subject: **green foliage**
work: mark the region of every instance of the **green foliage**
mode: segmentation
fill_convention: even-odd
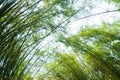
[[[85,70],[82,70],[83,67],[82,67],[80,62],[78,61],[76,55],[71,53],[72,54],[60,54],[58,58],[60,58],[58,60],[52,63],[49,63],[49,66],[46,68],[49,70],[53,69],[49,74],[53,76],[53,79],[55,79],[62,80],[60,79],[64,80],[68,79],[69,80],[82,80],[80,79],[85,80],[87,79],[87,76]]]
[[[82,8],[83,11],[84,7],[83,7],[79,9],[75,9],[73,5],[78,0],[0,0],[0,80],[32,80],[36,79],[41,80],[99,80],[97,79],[104,80],[108,80],[110,79],[115,80],[119,80],[120,78],[120,43],[120,39],[119,35],[120,31],[120,21],[116,22],[112,24],[103,23],[102,26],[103,27],[97,26],[97,28],[90,28],[94,26],[85,28],[77,34],[69,37],[60,36],[59,42],[64,43],[67,47],[71,47],[73,50],[73,54],[72,52],[68,53],[63,53],[57,50],[60,48],[53,45],[54,44],[53,42],[52,44],[52,49],[50,44],[48,49],[46,48],[42,48],[46,45],[49,45],[49,44],[42,45],[48,36],[52,34],[56,34],[58,28],[58,30],[66,25],[65,22],[66,22],[73,16],[78,13]],[[112,0],[117,4],[119,4],[119,0]],[[54,50],[53,48],[54,46],[55,48]],[[58,53],[57,55],[55,54]]]
[[[111,2],[115,3],[118,8],[120,8],[120,0],[107,0],[110,4]]]
[[[72,3],[69,2],[69,0],[28,0],[0,0],[0,80],[15,80],[32,79],[31,75],[34,73],[30,74],[29,73],[31,72],[31,68],[34,66],[36,61],[40,59],[43,59],[43,57],[41,57],[44,53],[45,52],[40,53],[42,48],[38,47],[39,46],[40,46],[46,37],[55,32],[56,29],[61,26],[58,24],[63,24],[65,19],[69,17],[73,16],[73,14],[68,16],[68,12],[70,12],[68,8],[68,3],[70,7],[69,6],[70,10],[72,6]],[[55,18],[59,16],[62,15],[64,20],[56,24],[54,20],[58,18]],[[35,58],[37,54],[37,59],[35,59]],[[42,61],[43,60],[39,61],[42,62]],[[58,9],[60,8],[61,10]],[[65,13],[67,14],[62,14]],[[64,9],[63,7],[64,5]],[[34,64],[33,62],[34,60]]]
[[[102,27],[98,27],[100,26],[93,28],[89,27],[85,28],[78,33],[78,34],[71,36],[67,38],[63,37],[60,37],[60,42],[61,42],[67,45],[67,46],[71,46],[74,51],[76,54],[79,53],[77,57],[79,58],[81,55],[82,59],[82,62],[86,65],[85,69],[89,70],[87,74],[87,75],[91,75],[86,79],[90,80],[89,79],[95,80],[96,79],[108,80],[106,79],[119,80],[120,78],[120,66],[119,62],[120,56],[118,55],[119,53],[119,40],[120,40],[119,36],[119,32],[120,28],[118,24],[118,22],[113,23],[115,24],[111,24],[103,23]],[[79,68],[82,69],[84,67],[83,65]],[[70,67],[73,65],[69,66]],[[78,80],[80,79],[75,79]]]

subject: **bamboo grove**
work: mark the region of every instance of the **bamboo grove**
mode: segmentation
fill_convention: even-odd
[[[89,17],[112,12],[119,12],[120,4],[120,0],[102,0],[109,4],[113,3],[116,5],[117,9],[100,13],[89,15],[89,13],[86,9],[86,7],[91,9],[94,6],[91,1],[87,0],[0,0],[0,80],[119,80],[120,78],[120,18],[112,23],[102,22],[101,25],[87,25],[80,29],[79,32],[73,35],[65,36],[69,34],[66,31],[67,25],[74,19],[84,13],[83,17],[79,18],[81,20]],[[78,5],[77,8],[75,7],[76,3],[81,1],[82,4]],[[64,49],[60,48],[64,46]]]

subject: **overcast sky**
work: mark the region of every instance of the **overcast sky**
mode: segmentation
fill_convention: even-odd
[[[114,12],[111,12],[107,13],[94,16],[88,18],[75,20],[70,23],[67,29],[68,32],[70,32],[70,34],[76,34],[77,32],[80,28],[81,27],[88,24],[89,25],[94,25],[95,24],[100,25],[102,22],[103,21],[111,23],[118,19],[120,19],[120,12],[116,12],[118,11]],[[92,10],[90,10],[91,15],[92,14],[95,14],[104,12],[114,10],[118,8],[114,5],[116,4],[109,4],[103,0],[100,1],[100,0],[95,1],[97,0],[90,0],[94,2],[93,6],[94,4],[94,6]],[[81,16],[81,15],[82,14],[78,15]]]

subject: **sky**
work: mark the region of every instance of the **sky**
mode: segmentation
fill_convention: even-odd
[[[80,28],[86,25],[100,25],[102,22],[103,21],[111,23],[118,19],[120,19],[120,12],[116,12],[118,11],[114,12],[111,12],[107,13],[94,16],[83,19],[80,19],[74,20],[70,23],[69,24],[67,30],[67,32],[71,32],[68,34],[76,34],[79,30]],[[103,0],[99,1],[101,0],[96,1],[92,0],[90,1],[94,1],[94,4],[92,5],[96,6],[92,8],[94,9],[90,10],[91,15],[92,14],[95,14],[104,12],[114,10],[116,10],[118,8],[114,5],[116,4],[109,4]],[[82,15],[78,15],[80,16]],[[83,17],[79,17],[81,18]]]

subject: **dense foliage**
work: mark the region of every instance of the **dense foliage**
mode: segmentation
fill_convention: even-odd
[[[97,80],[119,80],[120,78],[120,34],[120,20],[115,21],[112,23],[108,23],[104,22],[100,25],[94,25],[90,26],[88,25],[81,29],[78,33],[74,35],[70,35],[66,37],[67,33],[66,31],[67,25],[71,22],[71,18],[78,18],[78,14],[82,14],[85,15],[90,13],[86,9],[90,9],[93,7],[91,1],[83,0],[81,2],[82,4],[75,7],[77,2],[81,0],[4,0],[0,0],[0,80],[36,80],[34,79],[41,80]],[[110,3],[115,3],[119,9],[119,0],[106,0]],[[111,11],[107,11],[107,13],[116,11],[120,10],[120,9]],[[61,45],[64,46],[65,51],[61,49]],[[55,39],[51,41],[50,38]],[[83,17],[82,19],[87,17]],[[69,52],[69,48],[71,49]],[[93,16],[95,15],[90,15]],[[91,16],[86,16],[89,17]]]

